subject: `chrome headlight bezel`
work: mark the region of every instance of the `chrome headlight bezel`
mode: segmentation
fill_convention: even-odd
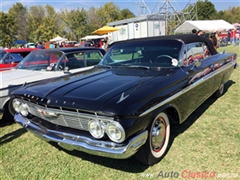
[[[13,99],[12,104],[13,109],[18,113],[20,113],[20,109],[19,108],[21,104],[21,102],[17,99]]]
[[[106,132],[109,138],[113,141],[119,143],[123,142],[125,139],[125,132],[123,127],[117,122],[113,121],[113,122],[108,123],[106,128]]]
[[[88,124],[88,130],[93,137],[97,139],[99,139],[103,137],[105,133],[105,128],[103,123],[97,120],[91,120]]]

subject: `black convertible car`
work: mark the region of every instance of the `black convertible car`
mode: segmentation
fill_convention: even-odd
[[[166,152],[169,143],[171,123],[181,123],[211,95],[221,96],[224,92],[224,87],[234,69],[238,66],[236,62],[237,57],[236,53],[217,53],[209,39],[195,35],[172,35],[128,40],[114,43],[97,66],[92,69],[64,78],[54,79],[23,87],[14,93],[13,107],[18,112],[15,116],[15,121],[39,137],[47,141],[57,142],[60,146],[69,150],[78,150],[91,154],[113,158],[124,159],[134,155],[140,162],[149,165],[159,162]]]

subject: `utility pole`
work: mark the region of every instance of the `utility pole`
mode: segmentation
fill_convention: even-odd
[[[168,15],[168,10],[169,6],[168,8],[169,1],[167,0],[166,1],[166,9],[165,22],[165,34],[168,35],[168,19],[169,13]]]
[[[169,23],[173,22],[172,23],[171,28],[174,29],[181,25],[184,21],[189,20],[197,19],[197,8],[195,4],[191,4],[191,0],[189,0],[187,4],[181,11],[176,11],[178,10],[174,7],[178,5],[176,1],[177,0],[159,0],[156,5],[152,11],[150,11],[147,5],[144,1],[145,0],[142,0],[137,3],[138,13],[139,16],[149,14],[160,14],[165,20],[165,33],[166,35],[170,33],[169,30],[170,28]]]

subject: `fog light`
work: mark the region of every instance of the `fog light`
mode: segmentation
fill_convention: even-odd
[[[13,99],[12,104],[13,107],[16,112],[19,113],[20,111],[19,107],[20,107],[21,102],[17,99]]]
[[[98,121],[94,120],[93,120],[89,122],[88,125],[88,129],[91,135],[95,138],[99,139],[103,137],[104,135],[104,124]]]
[[[123,128],[119,123],[115,122],[112,122],[108,124],[106,128],[106,132],[109,138],[113,141],[119,143],[123,142],[125,139],[125,132]]]
[[[24,116],[27,116],[28,114],[28,106],[24,103],[25,104],[21,104],[19,107],[19,109],[20,113]]]

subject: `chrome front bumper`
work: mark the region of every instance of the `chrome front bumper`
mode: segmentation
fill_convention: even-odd
[[[112,142],[107,142],[100,140],[96,140],[74,134],[59,131],[55,130],[51,130],[41,126],[41,125],[34,123],[20,114],[16,114],[13,119],[19,124],[24,127],[31,132],[41,139],[42,139],[48,142],[52,141],[57,143],[65,149],[70,150],[76,150],[88,153],[89,154],[118,159],[125,159],[130,157],[135,154],[140,147],[146,142],[149,132],[145,131],[129,140],[127,144],[120,144]]]

